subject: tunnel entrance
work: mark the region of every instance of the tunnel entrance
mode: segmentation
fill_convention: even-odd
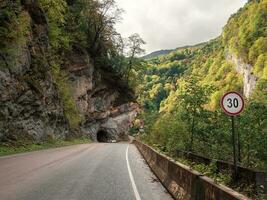
[[[102,131],[102,130],[98,132],[97,135],[97,141],[101,143],[105,143],[109,142],[109,140],[108,133],[106,131]]]

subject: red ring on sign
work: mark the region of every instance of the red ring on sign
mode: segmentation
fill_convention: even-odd
[[[243,98],[242,95],[237,92],[229,92],[225,94],[221,99],[220,103],[222,108],[225,113],[231,116],[236,116],[240,114],[244,109],[245,103]],[[240,98],[242,101],[242,106],[240,111],[236,113],[231,113],[229,112],[224,108],[223,101],[226,96],[230,94],[234,94],[233,93],[240,97]]]

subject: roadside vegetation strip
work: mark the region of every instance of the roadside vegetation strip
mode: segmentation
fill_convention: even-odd
[[[223,185],[217,184],[211,179],[194,170],[187,166],[180,163],[174,161],[166,156],[161,154],[150,147],[146,145],[139,141],[134,140],[134,143],[137,147],[155,174],[166,188],[172,195],[176,199],[182,199],[203,200],[207,199],[214,200],[248,200],[249,198]]]
[[[152,144],[152,148],[153,148],[158,152],[171,158],[177,162],[181,163],[191,168],[212,179],[216,183],[224,185],[233,189],[234,190],[251,198],[259,200],[267,199],[267,185],[266,172],[258,170],[247,168],[238,165],[239,173],[239,178],[237,182],[233,181],[232,176],[234,168],[232,163],[224,161],[209,158],[192,153],[179,150],[174,151],[167,151],[163,149],[157,145]]]
[[[80,138],[69,140],[59,140],[49,141],[45,141],[41,143],[27,142],[25,145],[24,141],[18,142],[13,144],[9,143],[0,143],[0,157],[3,156],[11,155],[21,153],[23,153],[35,151],[48,149],[52,148],[56,148],[74,145],[82,144],[91,143],[91,140],[89,138],[83,137],[84,138]]]

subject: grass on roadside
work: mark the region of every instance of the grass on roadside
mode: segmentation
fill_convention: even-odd
[[[15,143],[17,144],[4,143],[0,143],[0,156],[2,156],[14,154],[27,152],[41,150],[52,148],[55,148],[67,146],[81,144],[90,143],[91,141],[90,139],[86,137],[83,137],[78,139],[64,140],[58,140],[41,142],[37,143],[21,141]]]

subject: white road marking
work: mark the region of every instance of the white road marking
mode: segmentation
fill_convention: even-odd
[[[129,162],[128,155],[129,147],[129,143],[126,150],[126,156],[127,166],[130,178],[132,185],[136,200],[141,200],[140,196],[135,183],[132,173]]]

